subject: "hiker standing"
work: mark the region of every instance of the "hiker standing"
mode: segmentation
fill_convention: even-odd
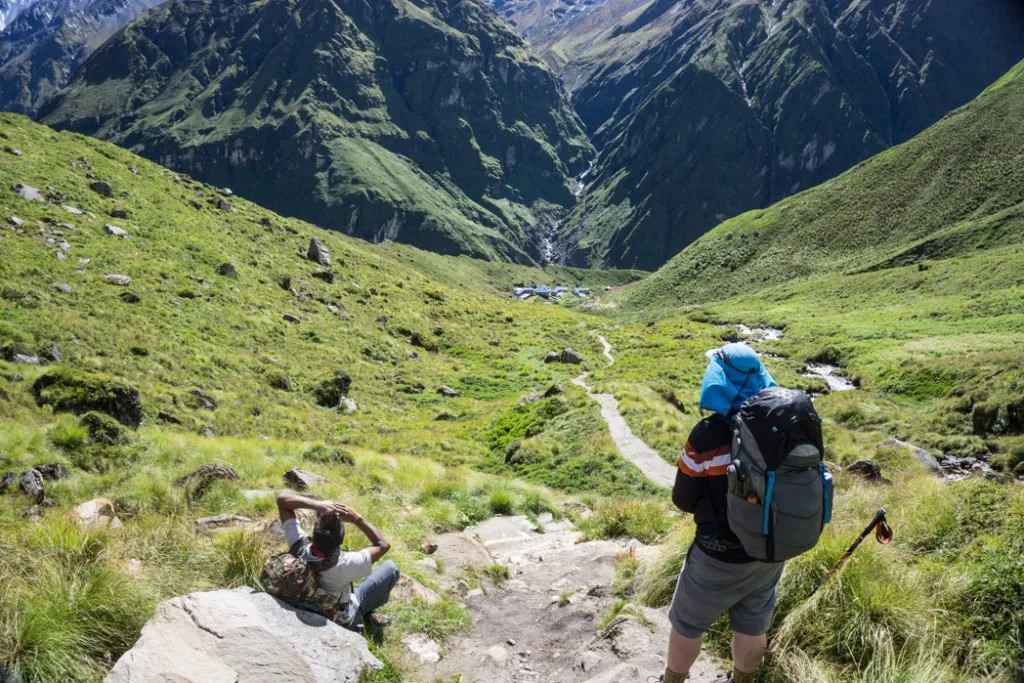
[[[696,525],[696,537],[690,548],[676,587],[669,614],[671,625],[666,671],[663,678],[665,683],[683,683],[700,652],[704,634],[721,613],[728,611],[733,635],[732,645],[733,667],[731,680],[735,683],[753,683],[767,646],[767,636],[776,601],[776,589],[783,570],[783,562],[761,562],[750,556],[730,526],[727,510],[733,429],[731,420],[745,402],[776,383],[753,350],[743,344],[730,344],[708,353],[709,361],[703,380],[699,408],[713,412],[692,429],[680,458],[672,495],[674,504],[685,512],[693,514]],[[758,503],[757,496],[752,495],[747,499],[750,504]]]
[[[278,496],[277,503],[280,517],[289,547],[289,553],[304,561],[314,572],[319,593],[328,600],[328,609],[320,610],[340,625],[351,628],[361,628],[368,617],[388,602],[390,594],[399,577],[399,570],[393,561],[386,561],[373,569],[374,564],[390,550],[390,545],[381,532],[352,508],[337,502],[319,501],[298,495],[285,493]],[[341,548],[345,533],[345,523],[352,524],[362,531],[371,542],[371,546],[355,552],[344,552]],[[300,509],[310,509],[317,513],[317,518],[311,540],[299,524],[295,511]],[[323,607],[323,601],[319,599],[315,603]]]

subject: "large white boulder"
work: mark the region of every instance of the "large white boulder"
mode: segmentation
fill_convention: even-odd
[[[174,598],[159,605],[153,618],[147,623],[134,647],[120,658],[106,678],[106,683],[182,683],[189,681],[200,683],[272,682],[277,683],[355,683],[366,668],[380,669],[381,664],[370,652],[363,637],[312,613],[297,610],[264,593],[244,588],[195,593]]]

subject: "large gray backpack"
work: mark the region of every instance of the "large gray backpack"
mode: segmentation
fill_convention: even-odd
[[[814,547],[831,516],[833,490],[832,477],[825,466],[821,421],[809,396],[801,391],[771,386],[744,403],[733,420],[732,463],[728,469],[727,513],[730,527],[742,544],[747,554],[756,559],[773,562],[790,559]],[[756,496],[757,503],[748,502],[751,495]]]

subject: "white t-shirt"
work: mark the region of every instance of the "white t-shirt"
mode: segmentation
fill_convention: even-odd
[[[352,622],[359,604],[358,598],[353,590],[353,583],[369,576],[372,570],[372,559],[367,549],[354,552],[341,552],[334,567],[318,572],[318,582],[321,589],[338,598],[340,611],[337,621],[347,624]],[[288,544],[290,549],[297,541],[308,538],[295,518],[284,522],[283,526]],[[308,553],[308,545],[302,548],[300,558],[316,567],[317,558]]]

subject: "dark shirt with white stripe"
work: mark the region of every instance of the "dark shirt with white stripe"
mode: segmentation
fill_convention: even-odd
[[[708,555],[723,562],[742,563],[755,561],[744,550],[738,539],[730,529],[726,512],[727,470],[731,460],[730,451],[732,432],[729,420],[716,413],[697,423],[692,430],[680,458],[672,495],[674,504],[685,512],[693,514],[697,529],[695,543]]]

